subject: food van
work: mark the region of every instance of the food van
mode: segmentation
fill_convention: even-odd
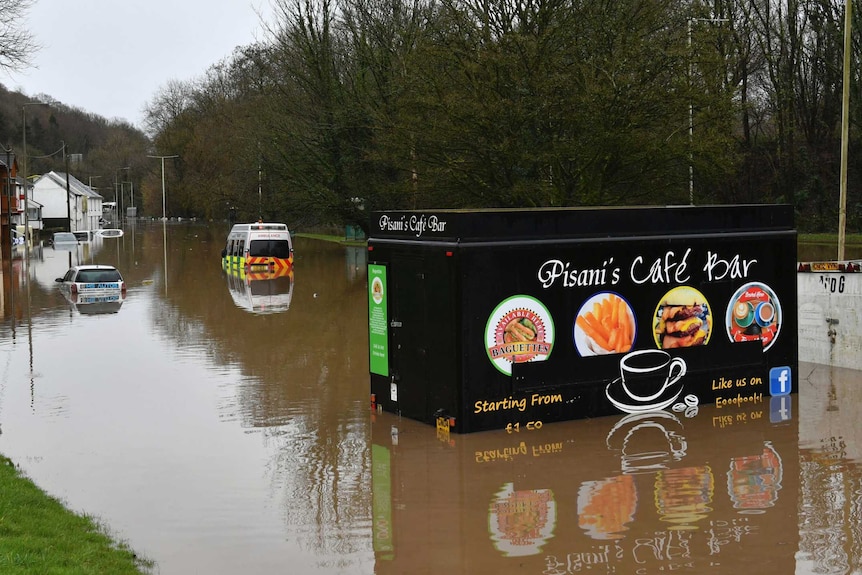
[[[792,205],[745,205],[741,206],[677,206],[474,211],[456,210],[377,212],[372,215],[368,245],[369,361],[372,403],[378,408],[461,433],[495,429],[535,429],[548,422],[615,414],[690,409],[706,403],[720,408],[782,397],[797,390],[796,243]]]
[[[249,224],[235,224],[228,235],[225,247],[222,252],[222,265],[225,271],[232,270],[236,271],[240,270],[244,273],[286,273],[293,268],[293,249],[291,235],[286,224],[257,222]]]

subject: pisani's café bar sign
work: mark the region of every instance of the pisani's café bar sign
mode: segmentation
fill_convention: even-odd
[[[791,205],[747,205],[515,210],[374,212],[368,242],[369,362],[373,403],[381,409],[463,433],[482,430],[536,428],[551,422],[604,415],[691,409],[706,403],[720,408],[755,402],[796,392],[797,351],[796,300],[796,236]]]

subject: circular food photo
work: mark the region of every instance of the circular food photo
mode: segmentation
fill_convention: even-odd
[[[573,337],[576,348],[581,357],[612,354],[627,353],[632,349],[636,337],[637,327],[632,307],[626,299],[614,292],[598,292],[583,303],[578,312],[573,327]]]
[[[679,286],[668,291],[659,303],[654,316],[654,338],[657,345],[660,349],[684,348],[703,345],[707,344],[712,332],[712,315],[710,306],[701,292],[690,286]]]
[[[555,331],[552,318],[546,307],[538,299],[525,295],[515,295],[500,303],[489,316],[485,331],[485,343],[489,359],[498,370],[507,375],[512,373],[511,364],[532,361],[546,360],[552,351]]]
[[[729,339],[733,342],[738,342],[758,340],[762,342],[764,351],[770,348],[778,336],[782,322],[782,312],[780,303],[774,292],[768,285],[758,282],[751,282],[740,287],[729,300],[725,320],[726,328]]]
[[[375,304],[380,304],[383,299],[383,285],[382,281],[379,277],[375,277],[372,281],[371,291],[372,293],[372,298]]]

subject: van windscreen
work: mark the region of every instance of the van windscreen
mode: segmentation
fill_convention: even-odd
[[[250,243],[248,256],[253,257],[271,257],[285,259],[290,258],[290,247],[287,240],[252,240]]]

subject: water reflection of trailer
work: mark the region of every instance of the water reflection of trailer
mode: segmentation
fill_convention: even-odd
[[[226,268],[225,274],[229,291],[236,306],[252,313],[263,314],[281,313],[289,309],[292,297],[293,285],[293,270],[278,270],[274,272],[246,273],[244,268]]]

